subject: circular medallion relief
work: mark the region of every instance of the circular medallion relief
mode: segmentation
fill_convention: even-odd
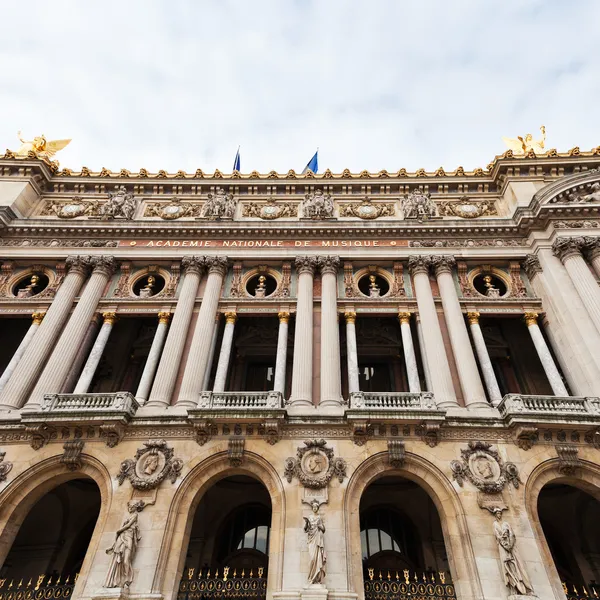
[[[135,472],[138,477],[142,479],[148,479],[159,473],[164,469],[166,462],[166,458],[163,452],[147,452],[139,458],[135,466]]]
[[[301,469],[308,477],[320,477],[327,473],[329,466],[329,460],[326,454],[318,449],[315,448],[308,451],[303,457],[301,463]]]

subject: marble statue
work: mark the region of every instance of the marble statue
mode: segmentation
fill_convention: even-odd
[[[325,577],[326,554],[324,548],[324,538],[325,528],[323,520],[319,513],[319,503],[316,499],[312,501],[311,506],[313,513],[310,517],[304,517],[304,530],[307,534],[307,540],[310,562],[309,567],[308,580],[309,584],[323,584]]]
[[[600,183],[596,182],[597,183],[592,184],[590,193],[579,196],[579,200],[583,202],[600,202]]]
[[[307,194],[304,201],[302,203],[302,215],[304,218],[317,219],[329,219],[334,217],[334,203],[330,194],[323,194],[322,190],[318,189],[312,194]]]
[[[102,205],[99,211],[100,216],[111,219],[117,217],[122,217],[128,220],[132,220],[134,215],[137,203],[132,193],[128,193],[125,186],[120,186],[116,192],[109,192],[109,200],[103,205]]]
[[[516,537],[509,523],[502,521],[502,509],[496,508],[493,512],[496,519],[494,523],[494,534],[498,544],[504,581],[511,594],[529,596],[533,596],[533,588],[519,558],[515,547],[516,541]]]
[[[146,504],[142,501],[128,503],[128,510],[130,514],[125,520],[122,527],[116,533],[116,539],[112,546],[106,550],[106,554],[111,554],[112,556],[104,586],[108,588],[114,588],[129,587],[133,580],[133,560],[135,556],[138,544],[141,539],[138,524],[138,515]]]
[[[210,219],[233,219],[237,204],[237,200],[235,200],[233,194],[227,194],[223,188],[217,188],[215,194],[209,193],[207,199],[202,209],[202,217]]]
[[[402,200],[402,208],[405,219],[417,219],[421,220],[439,216],[437,206],[431,198],[430,193],[419,190],[414,190]]]
[[[22,146],[14,153],[16,157],[27,157],[29,152],[33,152],[37,158],[41,158],[50,159],[59,151],[65,148],[70,143],[70,139],[47,141],[44,135],[34,137],[32,141],[27,141],[21,138],[21,131],[19,131],[18,136]]]
[[[522,155],[527,153],[532,150],[537,154],[543,153],[545,149],[546,132],[544,124],[539,128],[543,136],[538,140],[533,140],[533,136],[529,133],[525,135],[525,137],[518,136],[516,139],[503,137],[504,142],[515,155]]]

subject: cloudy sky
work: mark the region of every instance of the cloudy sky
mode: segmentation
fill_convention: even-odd
[[[541,123],[548,129],[547,147],[588,149],[600,145],[600,4],[599,0],[124,0],[99,2],[30,0],[3,3],[0,29],[0,148],[18,148],[17,131],[21,129],[26,140],[42,132],[50,139],[70,137],[73,143],[58,156],[62,166],[138,170],[231,170],[236,148],[241,144],[242,172],[301,169],[319,146],[320,170],[388,170],[463,166],[468,169],[485,165],[504,149],[501,139],[531,132],[538,136]]]

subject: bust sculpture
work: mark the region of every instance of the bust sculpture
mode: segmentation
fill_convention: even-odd
[[[266,280],[266,276],[262,275],[260,275],[258,279],[259,283],[255,289],[255,297],[260,298],[264,298],[266,294],[266,286],[265,284]]]
[[[149,275],[145,286],[141,288],[139,293],[140,297],[145,298],[150,297],[154,295],[154,288],[156,283],[156,279],[153,275]]]
[[[500,296],[500,290],[493,285],[493,279],[491,275],[484,275],[483,279],[486,290],[486,297],[496,298]]]
[[[29,284],[22,289],[18,290],[17,295],[18,298],[27,298],[32,296],[39,292],[37,289],[39,285],[39,276],[35,274],[32,274],[30,280]]]
[[[376,280],[376,276],[372,274],[369,277],[370,284],[369,287],[369,296],[372,297],[380,297],[380,287],[377,285]]]

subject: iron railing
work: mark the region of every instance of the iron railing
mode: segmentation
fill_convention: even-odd
[[[453,600],[457,598],[454,586],[448,573],[444,572],[423,574],[412,573],[405,569],[401,572],[386,570],[375,573],[375,569],[369,568],[364,582],[365,600]]]
[[[262,600],[266,598],[267,584],[267,579],[265,571],[262,567],[257,568],[255,573],[252,569],[247,573],[242,568],[241,572],[224,566],[220,574],[218,569],[211,574],[211,569],[200,569],[197,573],[194,567],[186,567],[182,578],[180,582],[177,600],[231,599],[242,600]]]
[[[0,578],[0,600],[50,600],[55,599],[70,598],[79,574],[62,576],[50,575],[40,575],[36,577],[26,577],[13,579],[9,577]]]

